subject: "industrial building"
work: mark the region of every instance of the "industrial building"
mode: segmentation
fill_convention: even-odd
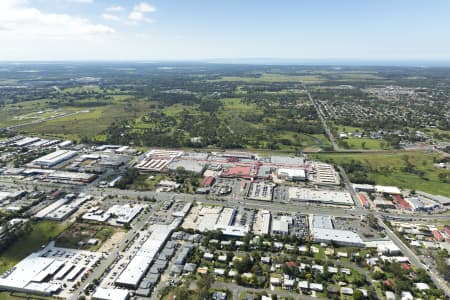
[[[272,176],[273,168],[269,166],[260,166],[258,170],[257,177],[257,178],[267,180],[271,180],[272,178]]]
[[[306,173],[304,169],[290,169],[284,168],[282,169],[278,169],[277,174],[278,177],[285,180],[292,181],[306,181],[307,178]]]
[[[152,232],[149,237],[142,245],[138,252],[134,256],[116,280],[115,285],[134,289],[138,288],[140,282],[153,262],[156,256],[168,239],[173,230],[177,226],[154,224],[148,230]]]
[[[16,200],[22,197],[27,194],[27,192],[23,190],[16,191],[10,190],[8,191],[0,191],[0,203],[7,200]]]
[[[191,228],[198,230],[202,232],[212,230],[218,230],[222,231],[223,235],[233,237],[243,237],[249,230],[248,226],[236,225],[235,222],[236,215],[238,211],[233,208],[228,208],[209,206],[201,206],[198,210],[198,208],[191,212],[188,218],[183,225],[184,228]]]
[[[42,218],[46,218],[44,217],[56,210],[63,205],[64,205],[70,201],[71,200],[67,197],[65,197],[54,202],[41,210],[35,214],[35,218],[41,219]]]
[[[190,210],[192,206],[192,203],[190,202],[184,204],[182,209],[180,210],[174,211],[171,216],[178,217],[182,218],[187,215],[187,214]]]
[[[38,166],[45,168],[50,168],[72,158],[77,155],[77,151],[65,150],[57,150],[49,154],[39,158],[33,161],[32,164]]]
[[[69,147],[73,145],[73,142],[69,140],[65,140],[67,141],[64,141],[58,144],[57,146],[60,148],[64,149]]]
[[[184,159],[194,160],[201,161],[207,161],[209,156],[209,153],[203,152],[184,152],[181,158]]]
[[[330,229],[320,228],[313,228],[311,233],[311,237],[314,242],[319,243],[328,243],[332,242],[333,244],[341,246],[356,247],[365,247],[364,243],[358,234],[354,232],[345,230]]]
[[[279,235],[289,235],[289,229],[293,222],[291,217],[283,216],[279,219],[274,219],[272,222],[272,230],[271,228],[272,234]]]
[[[256,156],[256,155],[251,153],[245,152],[225,152],[220,155],[227,158],[245,159],[248,159],[253,160]]]
[[[39,140],[29,145],[29,147],[32,147],[37,148],[41,147],[45,144],[49,142],[49,140],[43,139],[39,139]]]
[[[438,207],[438,204],[426,198],[422,197],[409,197],[405,199],[410,205],[412,210],[417,211],[430,211]]]
[[[334,227],[332,221],[331,216],[325,215],[313,215],[311,219],[310,217],[311,223],[311,228],[331,229],[335,228]]]
[[[450,198],[440,195],[434,195],[420,191],[416,191],[416,194],[423,199],[428,201],[426,202],[435,202],[437,205],[437,203],[443,206],[450,206]]]
[[[124,289],[110,288],[104,288],[98,287],[94,293],[92,297],[92,299],[97,300],[128,300],[129,298],[129,291]]]
[[[377,251],[379,255],[396,256],[401,255],[401,251],[399,247],[395,245],[392,241],[388,241],[382,242],[383,241],[378,241],[377,245]]]
[[[337,245],[344,246],[348,246],[363,247],[366,246],[358,234],[354,232],[346,230],[341,230],[335,229],[332,221],[332,217],[328,215],[313,215],[310,219],[311,234],[311,238],[314,242],[321,243],[329,243],[331,242]]]
[[[24,147],[36,142],[40,140],[40,138],[32,137],[25,137],[23,138],[18,140],[13,144],[16,146],[20,147]]]
[[[250,186],[247,196],[250,199],[265,201],[272,201],[274,188],[276,185],[272,183],[266,182],[252,182]]]
[[[233,208],[223,208],[223,209],[216,223],[217,226],[222,226],[220,227],[229,226],[233,224],[237,213],[237,209]]]
[[[69,183],[73,184],[82,183],[87,183],[91,182],[97,178],[96,174],[76,172],[64,171],[56,170],[52,169],[32,168],[12,168],[10,169],[4,170],[2,175],[7,176],[22,176],[35,177],[40,180],[44,180],[58,182]]]
[[[371,208],[369,207],[371,206],[369,201],[368,198],[364,192],[359,192],[357,195],[358,199],[363,207],[367,209]]]
[[[204,178],[202,182],[202,187],[207,187],[207,188],[212,186],[213,185],[215,181],[215,177],[211,176],[208,176]]]
[[[61,181],[76,182],[87,183],[91,182],[97,178],[97,174],[82,173],[74,172],[58,171],[54,171],[56,172],[49,173],[47,177],[47,179],[55,181]]]
[[[123,165],[129,161],[129,158],[123,155],[109,153],[107,154],[102,154],[100,158],[97,162],[98,167],[99,166],[113,168],[117,168]]]
[[[146,207],[142,205],[134,205],[126,204],[124,205],[114,205],[105,212],[102,210],[96,207],[85,213],[82,217],[83,220],[101,223],[105,223],[112,218],[114,218],[115,222],[109,222],[110,224],[115,225],[120,225],[127,224],[131,223],[138,214]]]
[[[375,187],[374,185],[366,184],[353,184],[353,188],[354,188],[356,192],[363,192],[374,193],[375,191]]]
[[[197,229],[202,232],[204,231],[211,230],[216,224],[222,210],[222,208],[221,207],[217,207],[201,206],[199,213],[198,211],[198,216],[196,224],[193,225],[197,228],[193,229]]]
[[[243,226],[234,225],[226,226],[222,226],[216,225],[213,230],[217,230],[221,231],[224,236],[231,237],[236,237],[241,238],[245,236],[248,232],[248,228]]]
[[[201,175],[206,167],[194,160],[173,160],[173,161],[169,163],[167,167],[170,172],[174,172],[179,168],[183,168],[185,171],[199,175]]]
[[[270,211],[266,210],[259,210],[257,214],[256,221],[253,227],[253,230],[255,234],[262,235],[267,235],[270,233],[271,219],[271,215]]]
[[[221,173],[220,176],[226,178],[239,178],[250,179],[254,178],[257,174],[257,166],[243,166],[235,165],[237,166],[227,167],[229,168],[224,168]]]
[[[182,151],[153,149],[145,154],[145,158],[136,165],[136,168],[143,172],[161,172],[166,169],[169,163],[173,161],[174,158],[179,157],[184,153]]]
[[[162,159],[145,158],[140,162],[135,167],[141,171],[157,172],[161,172],[168,164],[170,160]]]
[[[392,197],[393,201],[396,205],[398,208],[406,210],[411,210],[412,207],[411,206],[401,195],[393,195]]]
[[[3,274],[0,278],[0,289],[11,291],[39,294],[48,296],[60,292],[64,287],[75,286],[83,274],[91,270],[100,258],[101,254],[93,252],[54,247],[54,243],[50,243],[49,245],[37,252],[31,254],[17,264],[10,270]]]
[[[400,195],[402,194],[401,190],[397,187],[393,186],[384,186],[376,185],[375,188],[375,192],[380,193],[386,193],[392,195]]]
[[[57,207],[51,205],[49,206],[53,209],[48,212],[48,208],[44,209],[45,215],[42,216],[42,211],[38,213],[38,216],[49,220],[62,221],[71,215],[78,210],[81,205],[92,198],[92,196],[79,195],[79,197],[72,201],[66,198],[62,199],[61,202],[57,201],[56,203],[61,204],[59,203],[65,202]]]
[[[339,173],[335,170],[333,166],[329,164],[318,162],[312,162],[312,169],[308,173],[308,180],[316,184],[321,185],[340,185],[340,180]]]
[[[24,138],[24,136],[18,135],[16,136],[14,136],[1,141],[0,140],[0,145],[10,145]]]
[[[281,165],[298,166],[296,167],[305,165],[305,159],[304,157],[300,157],[280,156],[271,156],[270,159],[271,163],[277,165]]]
[[[379,198],[381,199],[375,199],[373,202],[374,206],[378,209],[395,209],[395,206],[393,202],[389,200],[383,199]]]
[[[323,204],[340,205],[352,206],[354,203],[350,193],[346,191],[330,190],[319,190],[304,188],[290,187],[288,190],[288,197],[290,201],[296,201],[318,203]]]

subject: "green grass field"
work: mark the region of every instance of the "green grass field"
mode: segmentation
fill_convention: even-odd
[[[103,243],[108,239],[117,231],[115,227],[109,226],[86,224],[75,223],[61,234],[56,240],[56,246],[66,248],[80,249],[92,251],[95,251],[100,248]],[[79,242],[86,242],[91,238],[99,239],[99,243],[96,245],[86,245],[80,246]]]
[[[15,241],[8,247],[0,253],[0,274],[5,272],[21,260],[30,254],[34,251],[38,250],[41,246],[45,245],[65,230],[66,226],[61,224],[61,223],[49,221],[39,221],[31,224],[31,231],[26,233]]]
[[[14,292],[0,292],[0,300],[43,300],[52,299],[51,297],[47,297],[34,295],[20,293]]]
[[[223,110],[226,112],[253,112],[260,111],[260,110],[256,104],[248,104],[244,103],[238,98],[225,98],[220,100],[223,104]]]
[[[363,150],[388,150],[393,148],[385,141],[381,139],[359,138],[347,138],[349,139],[345,139],[345,140],[350,147],[350,149]]]
[[[31,101],[23,102],[16,104],[9,104],[1,107],[0,112],[0,125],[1,127],[23,123],[25,121],[20,119],[20,116],[25,116],[41,111],[45,110],[49,108],[44,99],[38,101]]]
[[[437,159],[441,156],[435,153],[425,152],[412,152],[389,151],[380,153],[360,153],[314,154],[309,157],[338,164],[348,163],[352,160],[359,161],[363,165],[368,167],[368,175],[369,179],[374,180],[377,184],[384,185],[394,185],[402,188],[420,190],[434,194],[438,194],[450,197],[450,185],[440,181],[438,176],[440,172],[446,172],[433,167],[433,159]],[[419,171],[423,171],[426,174],[422,177],[418,175],[402,171],[406,164],[404,159],[407,155],[409,163],[413,164],[415,169]]]
[[[325,78],[319,75],[295,75],[273,74],[269,74],[265,73],[258,77],[251,77],[229,76],[224,76],[219,79],[210,81],[232,81],[250,83],[265,82],[269,83],[274,82],[294,82],[317,83],[325,82]]]
[[[376,80],[381,81],[388,81],[387,79],[379,75],[375,72],[362,72],[356,71],[352,72],[330,71],[321,71],[308,74],[289,75],[285,74],[263,73],[259,77],[243,76],[224,76],[218,79],[210,81],[229,81],[249,83],[268,82],[303,82],[308,84],[321,83],[330,80],[341,81],[345,82],[352,81],[372,81]]]
[[[381,80],[385,79],[384,77],[374,74],[376,73],[360,72],[347,72],[343,73],[338,73],[338,76],[343,80]]]
[[[35,134],[43,136],[65,138],[73,139],[79,141],[81,136],[92,137],[99,135],[113,123],[121,120],[138,118],[150,110],[150,102],[139,101],[129,104],[124,103],[90,108],[77,108],[78,110],[89,111],[86,112],[49,121],[42,123],[30,125],[20,128],[19,132],[26,134]]]

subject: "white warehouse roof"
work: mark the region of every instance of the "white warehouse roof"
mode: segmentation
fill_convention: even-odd
[[[33,161],[33,164],[43,166],[52,166],[69,159],[77,155],[77,152],[68,150],[56,150],[56,151],[39,158]]]
[[[298,178],[305,179],[306,177],[306,173],[304,169],[289,169],[285,168],[281,169],[282,168],[278,169],[278,176],[292,178]]]
[[[313,228],[312,232],[313,240],[316,242],[330,242],[330,241],[341,244],[359,246],[363,247],[365,244],[357,233],[351,231],[343,230],[329,229],[317,228]]]
[[[326,215],[313,215],[312,222],[312,227],[315,228],[329,229],[333,229],[333,226],[332,221],[330,216]]]
[[[129,295],[128,291],[129,290],[112,288],[113,289],[102,288],[98,287],[93,295],[94,300],[95,299],[102,300],[124,300],[128,299]]]
[[[350,193],[346,191],[334,190],[318,190],[306,188],[290,187],[288,190],[288,196],[290,200],[298,201],[313,202],[317,202],[329,204],[342,205],[353,205],[354,203]]]
[[[399,188],[394,186],[382,186],[378,185],[374,187],[377,193],[381,193],[396,194],[402,194]]]
[[[144,243],[139,250],[116,280],[116,284],[128,286],[137,287],[139,283],[147,271],[150,265],[153,261],[158,251],[159,251],[170,235],[173,229],[172,225],[153,225],[150,230],[152,231],[151,235]]]

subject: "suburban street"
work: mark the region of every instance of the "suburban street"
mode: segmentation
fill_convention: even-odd
[[[216,196],[193,194],[183,194],[171,192],[164,192],[160,193],[149,191],[124,190],[113,188],[99,188],[93,183],[85,185],[72,185],[47,182],[32,182],[0,179],[0,184],[6,186],[27,188],[36,187],[43,190],[63,189],[72,192],[89,194],[98,197],[121,197],[127,199],[135,199],[154,198],[158,201],[147,214],[138,219],[119,245],[102,260],[100,264],[74,292],[70,300],[75,300],[84,293],[84,288],[99,278],[117,259],[122,251],[126,248],[128,244],[145,225],[148,220],[162,203],[168,200],[176,199],[190,202],[197,201],[213,205],[225,205],[236,208],[269,209],[273,212],[298,212],[304,214],[314,214],[329,215],[337,217],[358,217],[371,213],[375,215],[385,230],[387,235],[401,250],[414,266],[425,269],[435,284],[449,296],[450,290],[448,286],[437,274],[435,270],[431,270],[423,264],[408,246],[404,244],[392,230],[383,222],[383,218],[398,218],[402,217],[408,220],[448,220],[450,216],[446,215],[432,215],[425,213],[404,214],[404,215],[382,211],[370,211],[363,208],[360,204],[351,183],[342,168],[338,168],[347,190],[351,193],[356,207],[329,206],[294,202],[276,201],[268,202],[245,199],[234,193],[220,198]],[[239,294],[246,291],[258,291],[254,289],[250,289],[227,283],[215,283],[214,287],[226,287],[234,292],[234,299],[238,299]],[[282,296],[290,295],[287,291],[270,291]],[[296,294],[297,299],[311,299],[311,297]]]
[[[109,266],[118,258],[120,254],[136,236],[139,231],[145,226],[149,219],[158,209],[161,206],[157,204],[152,206],[149,212],[139,218],[136,223],[132,225],[132,229],[130,229],[117,247],[103,259],[98,267],[89,275],[87,279],[83,281],[78,289],[74,291],[72,296],[69,300],[77,300],[79,296],[83,293],[85,287],[90,284],[94,282],[94,280],[100,278]]]
[[[263,290],[257,289],[240,286],[236,284],[230,283],[216,282],[212,284],[212,288],[223,289],[227,289],[233,292],[233,300],[240,300],[239,295],[243,295],[247,292],[252,293],[259,293]],[[268,293],[277,295],[283,297],[287,297],[295,299],[307,300],[318,299],[325,299],[323,298],[312,297],[307,295],[301,295],[287,291],[273,290],[267,290]]]
[[[310,93],[307,89],[305,85],[304,88],[308,96],[308,97],[313,104],[316,110],[325,132],[328,138],[332,145],[334,151],[338,151],[340,150],[331,131],[330,130],[322,112],[318,104],[313,98]]]
[[[400,249],[404,255],[408,257],[409,261],[416,267],[424,269],[433,281],[436,286],[444,291],[448,297],[450,294],[450,289],[447,283],[438,276],[435,272],[430,270],[428,267],[423,264],[418,256],[406,245],[403,242],[389,227],[389,226],[385,224],[381,217],[378,216],[378,220],[380,225],[384,228],[387,235]]]

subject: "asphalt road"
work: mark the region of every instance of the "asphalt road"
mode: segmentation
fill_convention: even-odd
[[[125,249],[131,241],[135,238],[137,234],[145,225],[150,218],[157,210],[154,205],[148,213],[139,218],[137,222],[133,225],[131,230],[129,230],[120,244],[114,248],[95,270],[89,275],[87,279],[83,281],[78,289],[74,291],[70,299],[68,300],[77,300],[78,298],[83,292],[84,287],[92,283],[96,279],[100,278],[105,272],[108,267],[119,257],[119,253]],[[160,204],[156,206],[159,208]]]
[[[312,97],[309,91],[304,87],[309,99],[313,104],[316,110],[323,127],[327,136],[333,147],[334,152],[335,151],[339,151],[339,147],[336,142],[333,135],[330,130],[327,124],[324,116],[318,104]]]
[[[229,197],[230,199],[219,200],[207,195],[200,195],[173,193],[159,193],[148,191],[123,190],[111,188],[105,189],[97,188],[94,184],[75,186],[44,182],[31,182],[16,180],[8,180],[0,179],[0,184],[13,187],[20,186],[27,186],[31,187],[36,186],[43,190],[49,190],[57,188],[73,192],[81,192],[97,196],[121,196],[127,198],[150,197],[154,197],[160,202],[173,199],[188,201],[200,201],[205,203],[226,205],[232,207],[244,207],[256,209],[269,209],[276,212],[298,212],[304,214],[325,214],[340,217],[352,215],[357,216],[365,215],[370,212],[377,216],[382,226],[386,229],[386,233],[410,260],[413,265],[425,269],[437,287],[443,290],[448,295],[450,295],[450,290],[448,286],[436,273],[429,270],[412,251],[412,250],[401,241],[383,221],[381,217],[394,218],[399,218],[398,214],[367,210],[360,207],[350,208],[325,206],[312,204],[304,204],[289,202],[267,202],[252,200],[239,201],[237,198]],[[70,300],[76,300],[83,290],[85,286],[101,276],[105,271],[115,260],[127,245],[124,241],[126,240],[131,241],[144,225],[147,220],[155,211],[155,207],[152,207],[151,211],[140,219],[127,234],[122,243],[110,253],[88,277],[73,294]],[[414,215],[406,215],[405,217],[412,220],[428,220],[449,219],[450,215],[439,215],[418,214]],[[346,184],[353,197],[356,195],[344,173],[343,177]]]
[[[320,298],[316,297],[316,298],[306,295],[302,295],[294,293],[287,291],[280,290],[260,289],[250,288],[237,285],[237,284],[232,283],[216,282],[212,284],[212,288],[221,289],[227,289],[232,291],[233,297],[234,300],[241,300],[240,295],[245,295],[246,292],[253,293],[259,293],[265,290],[269,294],[274,294],[278,296],[283,297],[297,299],[315,300],[320,299],[326,299],[324,298]]]
[[[450,289],[447,283],[439,276],[435,272],[430,271],[428,267],[423,264],[418,256],[406,245],[403,242],[384,222],[380,216],[378,218],[380,225],[384,228],[387,235],[400,249],[405,256],[409,259],[410,263],[416,266],[416,267],[424,269],[438,288],[444,291],[447,296],[450,296]]]
[[[37,120],[27,122],[15,125],[13,125],[6,127],[0,129],[2,130],[12,130],[26,126],[31,125],[37,124],[49,121],[54,120],[61,118],[67,117],[79,114],[83,111],[75,111],[77,112],[66,113],[61,115],[50,117],[45,118]]]
[[[357,208],[363,209],[363,207],[360,201],[359,200],[357,195],[354,189],[352,184],[349,179],[344,169],[340,166],[338,166],[339,171],[344,182],[345,186],[347,190],[351,195],[354,203]]]
[[[306,214],[328,214],[333,216],[342,217],[351,215],[358,216],[366,215],[370,213],[388,218],[393,218],[397,219],[402,218],[413,221],[430,220],[446,220],[450,219],[450,215],[435,215],[422,212],[411,214],[399,214],[388,212],[368,210],[359,207],[351,208],[336,206],[330,206],[293,202],[269,202],[246,199],[241,201],[232,201],[237,199],[223,197],[225,198],[213,197],[208,195],[190,194],[185,194],[170,192],[157,193],[152,191],[123,190],[112,188],[98,188],[93,185],[72,185],[37,181],[39,182],[0,179],[0,185],[15,187],[27,188],[31,189],[35,186],[42,190],[47,191],[55,189],[63,189],[72,192],[90,194],[96,196],[122,196],[132,198],[154,197],[159,201],[163,201],[175,198],[176,199],[188,201],[199,201],[211,204],[220,204],[232,207],[246,207],[256,209],[269,209],[273,211],[286,212],[296,212]]]

